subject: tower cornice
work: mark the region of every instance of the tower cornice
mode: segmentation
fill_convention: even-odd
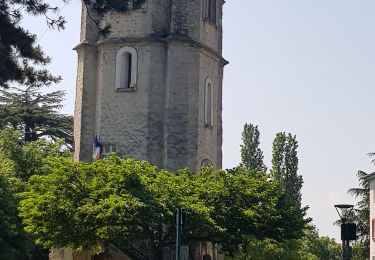
[[[111,45],[132,44],[145,44],[156,43],[170,45],[188,45],[191,47],[197,48],[201,50],[205,53],[213,57],[217,60],[224,66],[230,63],[217,51],[204,44],[194,40],[187,36],[183,35],[175,34],[177,35],[170,35],[166,37],[158,35],[153,35],[146,37],[128,37],[110,38],[98,41],[99,42],[92,42],[84,41],[80,43],[75,47],[73,49],[77,51],[85,47],[98,47]]]

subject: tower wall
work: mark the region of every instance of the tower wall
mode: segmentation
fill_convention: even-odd
[[[104,148],[110,145],[116,152],[125,157],[147,160],[154,164],[172,171],[188,167],[194,172],[207,162],[215,167],[221,167],[222,123],[221,111],[222,107],[222,89],[223,67],[227,62],[221,57],[222,42],[221,16],[223,4],[218,2],[216,25],[203,18],[203,2],[199,0],[184,1],[178,0],[156,0],[145,2],[141,9],[128,11],[123,13],[110,12],[100,19],[100,26],[111,25],[110,32],[106,37],[100,37],[94,23],[88,19],[87,11],[83,9],[82,18],[81,43],[77,48],[79,54],[75,117],[75,158],[79,160],[90,161],[92,154],[92,143],[95,135],[99,136]],[[135,49],[138,59],[136,88],[118,92],[115,88],[116,82],[116,55],[124,45]],[[204,123],[205,109],[205,87],[208,77],[212,83],[212,125],[208,126]]]

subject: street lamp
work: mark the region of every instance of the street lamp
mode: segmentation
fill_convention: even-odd
[[[187,213],[186,209],[182,208],[178,208],[176,211],[175,217],[176,225],[176,260],[180,260],[181,258],[181,252],[180,254],[181,246],[181,234],[186,224],[187,217]]]
[[[345,260],[350,260],[351,258],[352,253],[352,249],[350,246],[350,241],[352,240],[356,240],[356,224],[354,223],[347,223],[349,215],[353,209],[354,205],[346,204],[336,204],[338,205],[334,205],[339,216],[340,216],[341,222],[341,229],[342,251],[342,259]]]

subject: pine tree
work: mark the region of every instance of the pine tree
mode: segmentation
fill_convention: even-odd
[[[59,8],[50,4],[48,0],[0,0],[0,87],[9,87],[9,83],[22,81],[28,75],[24,73],[28,66],[39,66],[48,64],[50,60],[43,52],[37,42],[37,36],[26,30],[21,26],[20,22],[24,15],[39,16],[44,16],[48,27],[54,29],[64,29],[66,22],[65,18],[59,15]],[[98,33],[104,35],[109,33],[110,27],[101,28],[99,20],[92,19],[97,16],[100,18],[108,11],[113,11],[124,12],[128,10],[128,1],[122,0],[81,0],[87,9],[93,15],[88,15],[98,27]],[[145,0],[133,0],[133,8],[137,9],[141,7]],[[72,0],[59,0],[63,3],[67,4]]]
[[[8,87],[10,81],[22,81],[31,74],[25,73],[31,63],[33,66],[46,65],[50,60],[42,51],[40,47],[36,43],[37,37],[21,27],[20,22],[24,14],[32,15],[34,16],[41,15],[45,16],[48,24],[51,28],[63,29],[65,22],[64,18],[60,16],[55,18],[52,18],[48,15],[59,10],[55,7],[54,7],[42,0],[30,0],[26,1],[20,0],[0,0],[0,87]],[[60,0],[65,2],[68,0]]]
[[[22,131],[25,142],[35,141],[43,137],[55,140],[59,138],[64,138],[67,146],[71,148],[73,143],[73,121],[71,116],[59,114],[58,111],[62,106],[61,102],[63,101],[65,95],[64,91],[54,91],[45,94],[41,92],[41,87],[49,86],[60,81],[60,77],[54,77],[45,70],[35,70],[28,67],[25,71],[29,74],[19,87],[14,87],[6,89],[0,89],[0,128],[10,128]]]
[[[259,147],[260,142],[259,139],[259,132],[258,127],[251,124],[244,124],[244,129],[242,133],[242,140],[243,144],[241,146],[241,159],[244,166],[255,171],[266,172],[267,168],[263,161],[264,156],[262,151]]]

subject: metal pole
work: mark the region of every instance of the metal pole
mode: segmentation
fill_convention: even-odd
[[[181,236],[180,232],[181,220],[181,210],[179,209],[177,209],[176,214],[176,260],[180,260],[180,252]]]
[[[351,260],[352,252],[349,242],[349,240],[343,240],[342,249],[342,259],[345,260]]]

